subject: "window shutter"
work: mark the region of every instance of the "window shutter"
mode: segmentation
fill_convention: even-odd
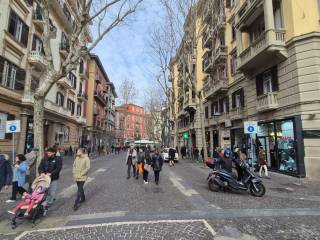
[[[235,98],[236,92],[232,93],[232,108],[235,108],[236,107],[236,103]]]
[[[239,91],[240,95],[241,107],[244,107],[245,106],[244,97],[244,91],[242,87]]]
[[[24,24],[22,30],[22,36],[21,41],[24,46],[27,47],[28,42],[29,28],[26,24]]]
[[[263,74],[260,74],[256,76],[256,90],[257,96],[259,96],[263,95]]]
[[[278,76],[277,65],[275,65],[275,66],[271,68],[272,84],[272,91],[274,92],[279,90],[278,81]]]
[[[25,70],[21,69],[22,68],[17,68],[16,75],[16,77],[14,89],[17,90],[23,91],[24,90],[25,82],[26,73]]]
[[[8,32],[13,35],[14,35],[16,26],[17,17],[15,13],[16,12],[11,11],[10,16],[9,24],[8,28]]]

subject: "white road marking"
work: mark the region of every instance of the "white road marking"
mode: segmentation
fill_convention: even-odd
[[[55,231],[72,229],[87,228],[101,227],[108,226],[119,226],[133,224],[147,224],[168,223],[203,223],[206,227],[208,231],[212,234],[212,237],[216,236],[216,233],[209,223],[205,220],[204,219],[201,219],[197,220],[165,220],[147,221],[117,222],[111,223],[95,224],[83,225],[73,226],[61,227],[53,228],[43,229],[32,231],[26,231],[16,238],[16,240],[20,240],[21,239],[25,236],[30,233],[37,232],[42,232]]]
[[[187,189],[179,182],[183,180],[181,178],[173,177],[168,178],[170,179],[173,184],[180,192],[186,196],[191,197],[193,195],[199,194],[196,190],[192,189]]]
[[[89,214],[80,215],[70,216],[66,218],[68,219],[64,222],[68,222],[76,220],[86,220],[91,219],[104,218],[119,217],[123,217],[129,212],[127,211],[115,211],[113,212],[105,212]]]

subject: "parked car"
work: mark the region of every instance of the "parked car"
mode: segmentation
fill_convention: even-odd
[[[169,149],[171,148],[164,148],[161,154],[162,154],[162,156],[165,162],[169,162]],[[177,162],[179,161],[179,157],[177,152],[176,151],[177,150],[173,150],[175,151],[175,158],[174,161]]]

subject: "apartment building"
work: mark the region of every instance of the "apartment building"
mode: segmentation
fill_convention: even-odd
[[[116,125],[117,137],[118,143],[124,144],[126,140],[130,140],[141,139],[146,138],[146,129],[145,131],[146,118],[144,108],[133,104],[124,104],[116,107]]]
[[[0,118],[0,150],[6,152],[10,152],[12,143],[10,134],[5,134],[5,121],[14,119],[21,120],[21,133],[16,135],[17,139],[16,152],[21,153],[30,151],[33,147],[33,94],[39,83],[46,65],[43,53],[41,38],[44,23],[36,1],[10,0],[1,0],[0,5]],[[82,59],[76,71],[69,72],[68,76],[52,87],[45,100],[44,143],[45,147],[58,144],[62,147],[78,147],[81,143],[83,129],[85,125],[85,119],[86,83],[87,79],[86,70],[86,59]],[[49,14],[51,27],[51,33],[55,38],[51,40],[54,66],[57,70],[68,54],[69,47],[67,37],[72,31],[73,27],[79,19],[75,1],[52,0],[50,4]],[[90,41],[90,34],[88,30],[88,41]]]
[[[115,127],[115,110],[114,106],[116,97],[117,97],[113,83],[110,80],[98,56],[90,53],[90,59],[88,62],[89,79],[87,83],[88,97],[86,115],[86,130],[84,136],[84,145],[92,152],[104,150],[109,151],[113,143]]]
[[[202,15],[202,52],[204,51],[203,61],[200,65],[205,76],[203,82],[203,110],[205,130],[206,145],[211,150],[219,146],[232,147],[239,146],[248,156],[251,163],[256,161],[257,148],[261,146],[266,150],[268,167],[275,171],[300,177],[319,178],[320,163],[318,160],[320,156],[320,129],[319,125],[320,91],[319,47],[320,39],[320,4],[318,0],[303,1],[277,0],[221,0],[219,1],[200,1],[199,9]],[[244,121],[258,121],[258,133],[250,136],[244,133]]]

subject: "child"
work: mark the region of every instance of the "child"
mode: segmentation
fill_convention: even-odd
[[[43,200],[45,192],[45,188],[41,186],[39,186],[31,195],[25,192],[22,197],[26,200],[20,203],[13,209],[8,211],[10,213],[15,215],[21,207],[25,206],[29,206],[28,207],[24,215],[25,216],[29,216],[30,211],[32,210],[34,205],[37,204]]]

